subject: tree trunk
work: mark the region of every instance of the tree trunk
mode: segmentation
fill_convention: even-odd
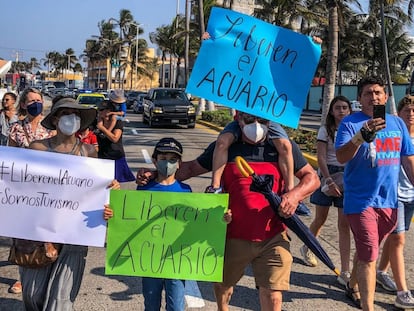
[[[189,42],[190,22],[191,1],[187,0],[186,0],[185,15],[185,45],[184,66],[184,85],[187,86],[187,84],[189,76]]]
[[[204,7],[203,0],[198,0],[199,21],[199,28],[200,42],[202,42],[202,35],[204,34],[205,30],[204,11]],[[204,110],[205,112],[205,99],[201,98],[200,98],[197,115],[201,115]]]
[[[395,115],[398,113],[397,112],[394,95],[390,70],[388,51],[386,35],[385,27],[384,14],[384,0],[381,0],[380,6],[381,22],[381,29],[382,45],[384,58],[385,68],[385,73],[388,86],[388,91],[390,107],[390,113]]]
[[[338,55],[338,34],[339,30],[338,21],[338,10],[337,6],[336,1],[328,1],[329,15],[328,47],[327,63],[326,68],[326,80],[323,95],[321,125],[325,125],[326,118],[331,100],[334,98],[335,92],[336,78]]]

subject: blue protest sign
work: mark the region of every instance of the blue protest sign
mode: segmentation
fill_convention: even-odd
[[[186,90],[190,93],[232,108],[265,118],[296,129],[321,53],[321,46],[313,42],[312,38],[234,11],[215,7],[211,12],[207,29],[211,39],[204,40],[192,71]]]

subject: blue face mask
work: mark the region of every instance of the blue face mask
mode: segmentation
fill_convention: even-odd
[[[43,103],[41,102],[34,102],[28,106],[27,107],[27,112],[32,116],[37,116],[42,113],[43,107]]]

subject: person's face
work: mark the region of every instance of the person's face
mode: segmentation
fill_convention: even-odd
[[[5,95],[2,100],[2,105],[5,110],[9,110],[15,103],[15,99],[10,95]]]
[[[98,112],[98,118],[106,118],[108,113],[112,110],[108,109],[104,108],[106,109],[99,109]]]
[[[58,123],[60,118],[65,115],[69,115],[74,114],[79,117],[80,117],[80,113],[79,110],[70,108],[62,108],[58,110],[55,115],[54,118],[56,127]]]
[[[411,127],[414,126],[414,104],[410,104],[403,107],[398,114],[405,123],[407,127]]]
[[[249,127],[254,124],[262,126],[267,129],[269,126],[269,121],[265,119],[248,114],[244,113],[239,113],[238,118],[239,124],[243,134],[242,135],[243,140],[251,144],[256,144],[262,142],[265,137],[256,141],[253,140],[248,138],[245,132],[243,131],[244,127],[249,126]]]
[[[388,96],[385,92],[384,87],[381,86],[377,84],[368,84],[370,85],[365,85],[362,90],[360,97],[358,99],[361,104],[362,108],[362,112],[366,114],[367,115],[372,117],[373,113],[373,105],[385,105],[388,98]]]
[[[22,104],[22,108],[25,109],[29,106],[35,102],[43,102],[41,95],[37,93],[31,92],[30,91],[27,95],[26,101]]]
[[[346,116],[350,114],[351,111],[350,110],[348,103],[344,101],[338,100],[333,104],[331,112],[330,111],[331,114],[338,123]]]
[[[165,152],[167,153],[160,153],[158,154],[156,159],[157,161],[162,160],[166,160],[170,162],[174,163],[178,161],[180,161],[180,157],[175,153],[169,152]]]

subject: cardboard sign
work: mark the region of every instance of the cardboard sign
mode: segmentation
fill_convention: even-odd
[[[162,278],[210,281],[218,282],[222,280],[222,275],[226,228],[226,224],[223,220],[223,216],[228,204],[228,194],[185,193],[117,190],[111,191],[110,200],[111,207],[114,211],[114,217],[109,220],[108,225],[106,268],[105,273],[111,275],[124,275]]]
[[[258,19],[230,10],[216,7],[212,9],[207,30],[211,38],[203,41],[186,89],[187,92],[232,108],[283,124],[293,128],[297,127],[321,53],[321,48],[319,44],[314,43],[312,38],[262,21]]]
[[[114,161],[20,148],[0,146],[0,236],[19,238],[34,240],[92,246],[104,246],[106,229],[106,223],[103,219],[103,212],[104,204],[108,202],[109,194],[107,187],[113,179],[114,173]]]

